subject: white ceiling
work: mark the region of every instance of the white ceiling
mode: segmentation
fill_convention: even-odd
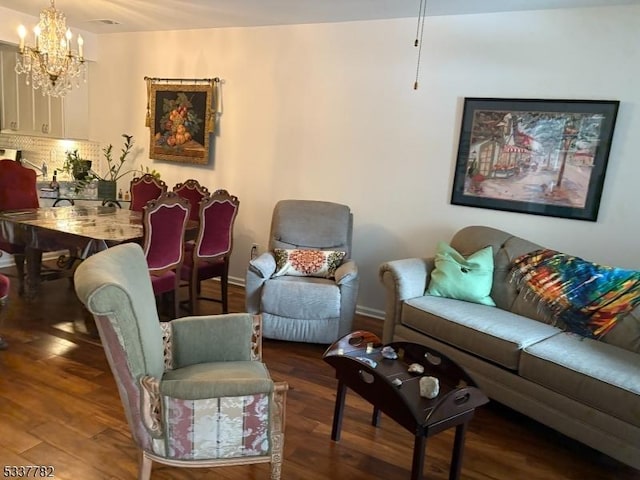
[[[58,0],[55,7],[64,12],[69,26],[98,34],[131,31],[145,31],[294,24],[335,22],[412,17],[417,17],[420,0],[167,0]],[[640,4],[640,0],[427,0],[427,15],[450,15],[510,11]],[[0,0],[0,6],[37,17],[41,9],[49,6],[49,0]],[[119,25],[106,25],[98,20],[113,20]]]

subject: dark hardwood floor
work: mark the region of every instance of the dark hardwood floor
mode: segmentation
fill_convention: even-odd
[[[16,294],[14,282],[8,307],[3,314],[0,333],[10,344],[8,350],[0,352],[0,468],[9,465],[52,465],[57,480],[135,479],[137,469],[137,452],[132,442],[114,382],[99,341],[92,335],[75,294],[65,279],[43,284],[41,297],[29,304]],[[370,425],[371,408],[352,392],[348,393],[341,442],[333,443],[330,437],[336,383],[332,368],[320,359],[326,346],[264,340],[264,359],[274,378],[289,381],[283,479],[319,480],[332,479],[366,480],[375,479],[409,479],[413,436],[384,416],[378,429]],[[479,409],[468,430],[462,473],[463,479],[576,479],[639,480],[640,473],[492,401]],[[152,479],[269,479],[268,465],[211,469],[181,469],[155,465]],[[446,431],[428,440],[424,479],[447,479],[454,431]],[[363,328],[381,334],[382,324],[380,320],[357,316],[354,328]],[[244,305],[242,288],[231,287],[231,311],[241,311]],[[203,302],[203,313],[219,313],[219,304]],[[217,290],[216,282],[208,282],[206,289]]]

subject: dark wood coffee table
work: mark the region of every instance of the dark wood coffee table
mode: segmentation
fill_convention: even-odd
[[[396,342],[388,344],[398,355],[398,359],[387,359],[382,356],[383,345],[377,336],[367,331],[355,331],[339,339],[324,352],[323,359],[335,368],[338,384],[331,439],[339,441],[346,392],[348,387],[373,405],[372,425],[379,426],[381,411],[415,435],[411,479],[418,480],[422,478],[426,438],[452,427],[456,428],[449,479],[458,479],[461,471],[465,432],[469,422],[473,416],[476,408],[490,401],[468,375],[454,362],[440,353],[423,345],[406,342]],[[438,377],[440,389],[438,396],[430,400],[420,396],[419,381],[422,376]],[[424,367],[424,374],[408,373],[408,365],[418,363]]]

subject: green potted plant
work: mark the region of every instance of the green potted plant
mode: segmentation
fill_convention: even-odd
[[[124,141],[120,155],[117,160],[113,158],[113,145],[110,144],[102,150],[104,156],[107,162],[107,173],[102,176],[92,172],[94,178],[98,180],[98,194],[99,198],[105,198],[116,199],[117,181],[124,176],[132,172],[149,173],[159,179],[160,173],[155,170],[150,170],[147,166],[146,171],[141,165],[141,169],[131,169],[124,171],[121,171],[128,157],[132,151],[135,142],[132,135],[122,134]]]
[[[75,180],[73,189],[77,194],[84,189],[91,180],[91,168],[92,162],[91,160],[83,159],[80,155],[77,149],[75,150],[66,152],[65,160],[61,171],[66,173],[69,175]]]

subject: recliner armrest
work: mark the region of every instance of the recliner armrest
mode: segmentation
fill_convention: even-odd
[[[264,253],[253,259],[249,263],[249,269],[266,279],[270,278],[275,272],[276,268],[276,263],[275,258],[272,252],[264,252]]]
[[[338,285],[342,285],[354,281],[358,276],[358,269],[355,261],[348,259],[338,267],[335,272],[335,280]]]

